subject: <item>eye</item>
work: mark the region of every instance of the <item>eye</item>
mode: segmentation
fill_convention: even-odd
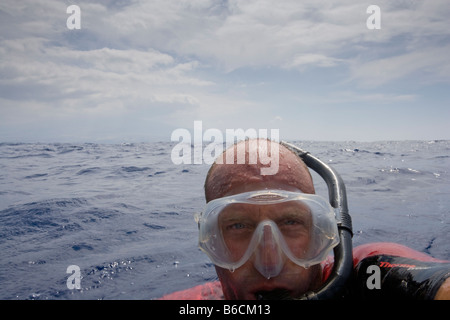
[[[278,226],[280,230],[285,236],[292,237],[298,237],[301,235],[307,234],[309,229],[306,223],[303,219],[296,219],[289,218],[282,220],[278,225]]]
[[[284,223],[284,225],[297,225],[301,223],[297,220],[285,220]]]
[[[246,226],[244,223],[235,223],[230,225],[229,225],[225,228],[228,230],[241,230],[247,227]]]
[[[303,220],[295,219],[285,219],[287,220],[283,220],[281,224],[283,226],[302,226],[304,225],[304,221]]]
[[[223,228],[224,236],[227,237],[238,237],[240,238],[245,237],[249,237],[253,234],[255,226],[250,222],[242,221],[230,221],[230,222],[224,225]]]

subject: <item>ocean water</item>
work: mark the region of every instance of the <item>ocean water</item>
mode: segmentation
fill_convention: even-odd
[[[155,299],[165,294],[216,279],[215,268],[197,247],[197,227],[192,215],[201,211],[204,204],[203,183],[209,165],[173,164],[170,157],[174,143],[161,142],[136,144],[0,144],[0,299]],[[353,219],[354,245],[382,241],[397,242],[440,259],[450,259],[450,141],[392,141],[364,143],[360,142],[312,142],[294,141],[295,144],[331,164],[341,175],[346,183],[350,212]],[[80,289],[69,289],[67,268],[73,264],[80,268]],[[313,172],[317,193],[327,196],[326,186]]]

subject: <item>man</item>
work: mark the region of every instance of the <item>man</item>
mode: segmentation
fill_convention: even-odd
[[[298,156],[281,144],[277,144],[278,158],[278,172],[270,175],[261,175],[262,161],[250,163],[251,152],[267,152],[272,141],[253,139],[241,142],[229,148],[211,167],[205,180],[205,196],[208,204],[207,211],[200,219],[200,245],[215,263],[220,283],[212,283],[189,290],[166,296],[167,299],[218,298],[222,293],[225,299],[295,298],[320,288],[328,276],[333,262],[324,258],[323,253],[328,253],[336,244],[336,231],[329,225],[330,209],[316,196],[312,179],[307,167]],[[418,299],[450,299],[450,264],[429,257],[405,247],[393,244],[375,244],[354,249],[355,274],[348,285],[347,296],[360,298],[364,296],[378,298],[394,297]],[[382,268],[380,276],[383,281],[383,288],[367,289],[367,265],[378,265]],[[245,163],[238,162],[238,149],[245,145]],[[224,160],[231,155],[235,159],[234,164]],[[409,287],[403,284],[408,278],[411,283]],[[398,257],[404,259],[398,263]]]

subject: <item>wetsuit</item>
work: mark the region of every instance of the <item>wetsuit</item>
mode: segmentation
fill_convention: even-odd
[[[366,299],[370,300],[383,299],[433,299],[441,285],[450,275],[450,261],[439,260],[404,246],[392,243],[373,243],[356,247],[353,252],[353,259],[354,271],[352,277],[349,281],[347,289],[342,298],[353,299]],[[178,300],[212,300],[223,299],[222,289],[219,281],[214,281],[185,290],[166,295],[161,299]],[[324,281],[328,278],[333,266],[332,257],[322,263]]]
[[[424,300],[430,300],[434,298],[438,290],[446,279],[450,276],[450,262],[436,259],[406,247],[390,243],[376,243],[357,247],[354,251],[354,274],[349,286],[350,290],[350,297],[354,299],[385,300],[403,299]]]

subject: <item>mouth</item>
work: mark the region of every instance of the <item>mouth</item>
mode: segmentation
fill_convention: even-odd
[[[293,293],[289,290],[284,289],[278,288],[280,289],[276,289],[268,291],[257,291],[253,294],[255,294],[255,299],[258,300],[287,300],[292,299],[291,293]]]

